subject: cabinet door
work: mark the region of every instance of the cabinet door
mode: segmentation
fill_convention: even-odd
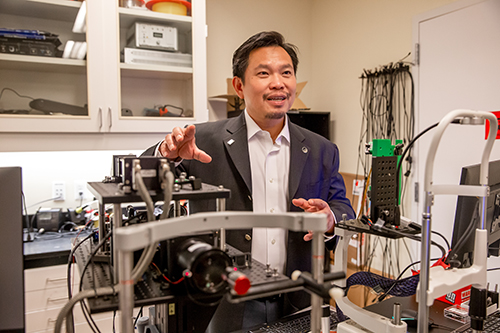
[[[206,35],[205,0],[194,0],[189,15],[178,15],[155,12],[150,10],[118,7],[118,0],[107,5],[110,12],[110,6],[115,6],[117,14],[106,23],[113,24],[118,28],[108,27],[111,33],[106,43],[110,63],[115,61],[115,66],[109,64],[109,85],[116,84],[117,90],[111,89],[104,117],[105,129],[110,132],[153,132],[166,133],[176,126],[208,121],[206,78]],[[155,27],[172,27],[177,30],[178,48],[176,52],[138,47],[134,37],[130,38],[130,30],[137,23],[143,23]],[[177,56],[183,59],[192,56],[192,64],[180,64],[172,60]],[[132,58],[124,55],[126,48],[145,53]],[[166,115],[160,116],[159,107],[166,107],[168,111]],[[118,35],[114,42],[110,38]]]
[[[9,39],[2,35],[0,43],[0,132],[97,132],[102,121],[97,110],[87,109],[87,68],[85,60],[63,59],[61,54],[54,56],[46,56],[62,52],[68,40],[83,42],[87,40],[85,33],[72,33],[73,25],[82,4],[78,1],[56,0],[1,0],[0,5],[0,19],[3,28],[44,31],[56,34],[61,44],[54,50],[51,45],[34,43],[29,40]],[[36,109],[38,99],[54,101],[83,108],[83,113],[75,114],[66,107],[62,112]]]

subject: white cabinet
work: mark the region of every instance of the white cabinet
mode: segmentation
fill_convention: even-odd
[[[67,265],[58,265],[25,270],[25,324],[27,333],[36,332],[48,332],[53,333],[57,318],[62,307],[68,302],[67,291]],[[92,318],[99,328],[101,332],[113,332],[113,321],[117,329],[120,325],[120,314],[118,310],[115,315],[111,312],[93,314]],[[75,330],[78,333],[83,333],[92,332],[91,328],[88,324],[78,302],[75,306],[73,311]],[[72,280],[72,289],[73,295],[77,294],[79,286],[79,272],[75,264],[73,265]],[[140,309],[136,308],[133,313],[136,315]]]
[[[25,270],[25,314],[26,332],[53,332],[57,317],[62,307],[68,302],[66,265],[58,265]],[[79,303],[73,312],[74,316],[75,326],[85,326],[86,322],[84,318]],[[79,282],[79,273],[74,265],[72,287],[73,293],[78,290]],[[99,319],[110,318],[110,314],[105,314],[93,319]]]
[[[11,88],[21,95],[33,98],[42,98],[79,106],[88,105],[88,116],[18,114],[29,107],[29,99],[18,96],[10,90],[5,90],[0,99],[0,110],[12,110],[0,114],[0,132],[115,133],[151,132],[165,133],[175,126],[183,126],[187,124],[208,121],[206,78],[206,37],[205,0],[192,0],[191,16],[173,15],[138,9],[118,7],[118,1],[86,0],[87,34],[72,34],[73,24],[82,3],[78,1],[64,0],[1,0],[0,5],[0,19],[3,27],[45,30],[59,35],[63,48],[67,40],[87,41],[87,60],[79,60],[0,53],[0,89]],[[126,32],[136,22],[140,22],[177,27],[180,52],[192,54],[193,67],[124,64],[121,60],[121,53],[126,45]],[[183,109],[183,117],[160,117],[144,116],[143,108],[153,109],[156,105],[173,105]]]
[[[94,113],[80,117],[55,115],[48,116],[39,112],[32,114],[22,114],[30,109],[29,102],[33,99],[41,98],[58,101],[67,104],[83,106],[87,103],[86,64],[85,60],[74,60],[43,56],[21,55],[13,53],[8,48],[0,53],[0,91],[3,91],[0,100],[0,131],[5,132],[56,132],[61,131],[71,132],[79,130],[92,131],[97,123]],[[21,0],[2,0],[0,4],[0,20],[2,28],[25,29],[46,31],[59,35],[59,39],[63,44],[68,40],[85,41],[85,34],[73,34],[72,29],[75,18],[81,5],[81,2],[58,0],[39,0],[35,1]]]

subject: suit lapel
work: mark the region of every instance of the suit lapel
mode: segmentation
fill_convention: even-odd
[[[252,192],[251,174],[249,156],[247,134],[244,113],[239,116],[229,120],[226,126],[226,133],[228,134],[223,137],[223,143],[228,154],[232,162],[243,179],[250,193]]]
[[[247,135],[244,113],[235,118],[231,118],[228,122],[225,129],[227,134],[223,138],[223,144],[232,162],[235,166],[245,183],[250,193],[252,192],[252,185],[248,146]],[[308,158],[310,147],[305,144],[305,138],[302,133],[298,130],[297,126],[289,121],[290,137],[290,159],[289,182],[289,195],[290,201],[294,198],[299,186],[304,167]]]
[[[298,129],[297,126],[289,121],[290,137],[290,159],[289,182],[289,196],[290,202],[294,198],[298,188],[301,178],[309,153],[310,148],[305,143],[305,138],[302,134]]]

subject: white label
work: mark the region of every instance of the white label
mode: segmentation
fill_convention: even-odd
[[[362,194],[364,190],[364,180],[353,180],[353,195],[362,195]]]

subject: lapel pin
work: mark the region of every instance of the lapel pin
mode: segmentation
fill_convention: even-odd
[[[307,152],[308,154],[308,148],[306,147],[302,147],[302,152],[306,154]]]
[[[231,145],[235,142],[234,139],[230,139],[227,143],[229,145]]]

